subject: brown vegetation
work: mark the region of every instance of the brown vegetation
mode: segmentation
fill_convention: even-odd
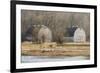
[[[63,41],[62,36],[63,38],[64,34],[68,34],[65,32],[68,30],[66,30],[68,27],[75,26],[81,27],[85,30],[87,39],[89,42],[90,36],[90,14],[88,13],[68,12],[64,12],[48,11],[42,11],[36,10],[38,11],[34,10],[22,10],[21,13],[21,29],[22,33],[25,33],[27,31],[28,27],[31,27],[33,25],[43,25],[47,26],[50,30],[52,30],[53,37],[53,41],[55,41],[59,43],[62,43]],[[35,41],[37,41],[37,34],[39,29],[34,29],[33,34],[34,34],[33,36],[35,37]],[[62,34],[59,34],[60,33]]]
[[[24,43],[26,42],[22,43],[22,55],[26,55],[41,56],[90,56],[90,47],[89,43],[63,43],[63,45],[58,45],[55,43],[51,43],[37,44],[33,44],[30,42],[28,42]]]

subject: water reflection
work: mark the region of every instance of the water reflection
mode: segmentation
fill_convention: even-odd
[[[43,56],[23,56],[21,57],[21,61],[22,63],[26,63],[39,62],[47,62],[60,61],[74,61],[85,60],[89,60],[89,57],[85,56],[73,56],[75,57],[71,56],[57,56],[53,57]]]

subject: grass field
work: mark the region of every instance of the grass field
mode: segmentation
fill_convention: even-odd
[[[23,42],[21,45],[21,50],[22,50],[21,54],[23,55],[36,56],[90,56],[90,43],[86,42],[87,43],[72,43],[74,42],[70,43],[56,44],[55,42],[49,43],[38,44],[34,43],[34,44],[31,42]]]

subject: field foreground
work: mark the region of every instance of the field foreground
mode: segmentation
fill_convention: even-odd
[[[38,44],[30,42],[23,42],[21,45],[21,53],[22,55],[35,56],[90,56],[90,43],[87,42],[83,43],[72,43],[74,42],[70,43],[56,44],[55,42],[49,43]]]

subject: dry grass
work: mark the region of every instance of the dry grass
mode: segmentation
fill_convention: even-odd
[[[90,44],[86,42],[87,43],[65,43],[61,45],[60,43],[59,45],[54,42],[52,43],[37,44],[33,44],[30,42],[23,42],[22,45],[22,55],[26,55],[41,56],[89,56],[90,54]]]

